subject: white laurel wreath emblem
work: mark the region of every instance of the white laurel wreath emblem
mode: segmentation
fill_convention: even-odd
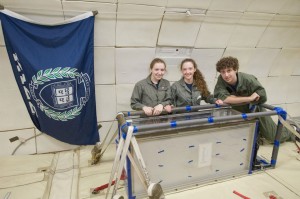
[[[45,71],[41,70],[37,72],[36,77],[35,74],[32,78],[32,82],[34,86],[41,85],[42,85],[46,82],[57,79],[69,78],[73,78],[80,77],[80,74],[78,73],[76,68],[65,67],[65,68],[58,67],[53,69],[51,68],[45,70]],[[50,118],[61,121],[67,121],[74,118],[78,115],[79,115],[83,105],[74,108],[68,111],[61,112],[57,112],[42,104],[43,103],[38,103],[40,110],[44,112]]]

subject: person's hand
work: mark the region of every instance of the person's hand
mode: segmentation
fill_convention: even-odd
[[[215,104],[222,105],[225,103],[220,99],[217,99],[215,102]]]
[[[161,104],[159,104],[155,106],[153,111],[153,115],[160,115],[163,109],[163,105]]]
[[[167,105],[163,108],[169,113],[173,112],[172,111],[172,106],[171,105]]]
[[[151,107],[144,106],[143,108],[142,108],[144,112],[147,116],[151,116],[153,114],[153,110],[155,110]]]
[[[260,97],[255,91],[250,97],[251,101],[257,101],[261,98]]]

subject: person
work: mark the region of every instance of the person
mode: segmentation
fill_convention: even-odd
[[[171,88],[172,104],[177,107],[190,106],[200,105],[201,100],[203,100],[207,103],[215,104],[213,103],[223,104],[222,100],[217,100],[211,95],[209,91],[204,77],[198,68],[196,62],[192,59],[188,58],[181,61],[180,68],[182,74],[182,78],[172,84]]]
[[[131,108],[134,110],[143,110],[147,116],[158,115],[162,114],[163,109],[170,113],[172,111],[171,104],[171,93],[169,80],[163,79],[163,77],[166,71],[166,64],[161,58],[156,58],[151,61],[150,68],[151,73],[147,78],[140,81],[135,84],[133,92],[131,98]]]
[[[220,74],[214,89],[214,96],[222,100],[227,104],[239,104],[246,103],[246,105],[242,105],[234,106],[233,108],[243,113],[249,113],[253,111],[251,107],[256,107],[256,112],[265,110],[261,107],[252,105],[257,105],[265,103],[267,100],[267,95],[265,89],[257,79],[254,75],[241,72],[238,72],[239,66],[238,59],[230,56],[228,57],[224,57],[219,60],[216,65],[216,69]],[[260,136],[271,142],[274,142],[277,126],[270,116],[266,116],[262,117],[259,117],[259,128]],[[280,142],[288,141],[292,139],[292,135],[284,128],[283,128],[280,140]]]

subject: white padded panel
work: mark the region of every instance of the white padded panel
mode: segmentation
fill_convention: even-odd
[[[70,150],[74,149],[78,147],[78,145],[72,145],[58,140],[44,133],[41,134],[41,132],[37,130],[36,131],[39,136],[36,137],[37,152],[38,154],[54,152],[69,150]]]
[[[0,198],[5,198],[5,195],[9,192],[11,192],[9,199],[25,199],[42,198],[47,187],[47,181],[40,181],[42,182],[31,183],[21,186],[16,186],[11,188],[3,189],[0,190]]]
[[[299,90],[300,82],[300,76],[291,76],[286,80],[288,81],[284,82],[287,86],[287,91],[286,95],[287,99],[286,103],[299,103],[300,101],[300,88]],[[300,110],[300,107],[299,108]]]
[[[95,87],[96,93],[96,97],[97,117],[97,121],[109,121],[114,119],[116,115],[116,92],[115,85],[96,85],[96,89]]]
[[[115,48],[109,47],[95,47],[94,50],[94,66],[95,80],[95,84],[115,84]]]
[[[196,62],[198,66],[199,69],[204,76],[206,81],[210,81],[214,82],[214,78],[215,78],[217,74],[216,68],[216,64],[218,60],[222,57],[224,50],[225,49],[194,49],[191,56]]]
[[[279,14],[295,15],[299,15],[300,11],[300,4],[299,0],[288,0],[284,6],[279,10]]]
[[[287,104],[287,108],[286,110],[290,116],[295,117],[300,117],[300,110],[299,106],[300,108],[300,103],[293,103],[291,104]]]
[[[0,76],[0,91],[14,90],[18,90],[17,82],[16,82],[9,59],[6,49],[6,47],[0,47],[0,58],[1,62],[0,69],[1,69]]]
[[[90,2],[69,2],[63,1],[63,6],[66,14],[68,18],[73,17],[87,11],[93,11],[97,9],[98,13],[95,18],[94,35],[94,46],[115,46],[115,37],[116,15],[116,5],[114,4],[109,4]]]
[[[255,47],[264,31],[274,15],[272,14],[251,13],[247,12],[249,13],[244,13],[242,17],[232,35],[228,44],[229,47]]]
[[[4,90],[6,91],[1,91],[1,95],[0,112],[0,119],[1,123],[0,127],[0,131],[11,130],[16,129],[29,128],[33,127],[33,124],[29,116],[29,114],[22,98],[19,90]]]
[[[55,1],[39,0],[41,1],[31,0],[26,1],[18,0],[2,0],[2,5],[6,8],[14,12],[23,13],[31,13],[47,15],[55,15],[64,13],[62,11],[61,1]]]
[[[182,75],[180,69],[180,63],[176,64],[173,63],[174,62],[169,60],[172,58],[164,58],[165,61],[167,65],[167,71],[164,76],[164,78],[168,80],[173,82],[176,81],[180,79]],[[181,61],[182,60],[178,61],[181,62]],[[172,63],[168,63],[169,62],[170,62]]]
[[[167,0],[118,0],[118,2],[119,4],[124,3],[133,4],[148,5],[163,6],[165,6],[167,4]]]
[[[195,48],[225,48],[235,28],[238,21],[242,14],[243,13],[225,12],[220,12],[210,11],[209,13],[208,11],[205,19],[201,26],[199,34],[195,44]]]
[[[229,11],[244,12],[245,10],[248,6],[251,1],[252,0],[246,0],[242,1],[238,0],[212,0],[212,1],[209,7],[209,10]]]
[[[134,86],[134,84],[120,84],[119,86],[118,84],[116,88],[117,92],[117,112],[124,111],[128,111],[132,110],[130,106],[130,100]]]
[[[167,7],[178,8],[191,8],[202,9],[206,9],[208,8],[211,1],[212,0],[183,0],[185,1],[179,0],[170,0],[172,1],[168,1],[168,3]]]
[[[273,19],[265,31],[257,46],[257,47],[276,48],[280,48],[285,47],[291,42],[289,41],[293,38],[290,37],[294,35],[294,27],[298,27],[299,25],[299,21],[295,20],[295,17],[286,15],[275,15]]]
[[[255,48],[227,48],[224,54],[224,56],[231,56],[236,57],[239,61],[240,68],[239,71],[247,73],[252,74],[257,77],[267,77],[269,74],[269,70],[270,72],[274,59],[279,55],[280,49]]]
[[[282,104],[286,102],[287,100],[287,84],[284,83],[287,82],[289,78],[290,77],[269,77],[267,78],[258,78],[258,79],[262,85],[263,85],[267,93],[267,104]]]
[[[34,129],[32,128],[30,129],[24,129],[20,130],[8,131],[0,132],[0,138],[1,136],[0,142],[1,148],[6,149],[4,150],[0,150],[0,156],[7,156],[12,155],[13,152],[21,143],[20,139],[25,140],[35,135]],[[30,140],[29,140],[21,145],[15,152],[15,155],[33,154],[36,153],[35,139],[34,138]],[[14,136],[19,136],[19,140],[13,141],[15,142],[10,142],[9,138],[16,137]]]
[[[194,46],[200,26],[204,18],[204,16],[195,15],[190,16],[182,15],[176,15],[173,14],[169,15],[165,15],[162,23],[158,40],[158,45],[167,46],[187,46],[191,47]]]
[[[246,11],[262,13],[278,13],[278,12],[288,0],[253,0],[250,4],[246,10]]]
[[[117,48],[116,51],[116,83],[119,84],[134,84],[138,81],[145,78],[149,75],[150,71],[150,64],[154,57],[155,53],[155,48]]]
[[[139,5],[119,4],[118,7],[118,11],[116,31],[116,46],[147,46],[152,47],[156,46],[156,42],[164,10],[164,7],[160,7]]]
[[[272,76],[287,76],[292,75],[294,70],[297,68],[299,68],[300,62],[299,55],[300,57],[300,49],[282,49],[280,53],[276,59],[274,60],[273,65],[270,71],[269,75]]]

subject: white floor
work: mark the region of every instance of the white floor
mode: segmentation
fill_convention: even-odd
[[[0,157],[0,199],[6,198],[13,199],[35,199],[39,198],[44,199],[68,199],[105,198],[105,191],[101,192],[96,195],[91,194],[92,189],[108,182],[113,161],[116,149],[114,145],[111,145],[97,165],[90,166],[91,152],[91,147],[82,147],[76,151],[66,151],[54,154],[29,155],[25,156],[14,156]],[[232,192],[236,191],[252,199],[266,199],[270,193],[282,199],[300,199],[300,155],[297,153],[295,143],[283,143],[280,147],[276,168],[263,171],[256,172],[250,175],[211,184],[207,184],[202,186],[165,194],[167,199],[182,199],[186,198],[193,199],[237,199],[242,198]],[[260,146],[259,154],[264,157],[271,158],[272,145]],[[121,187],[117,192],[126,197],[125,187]]]

